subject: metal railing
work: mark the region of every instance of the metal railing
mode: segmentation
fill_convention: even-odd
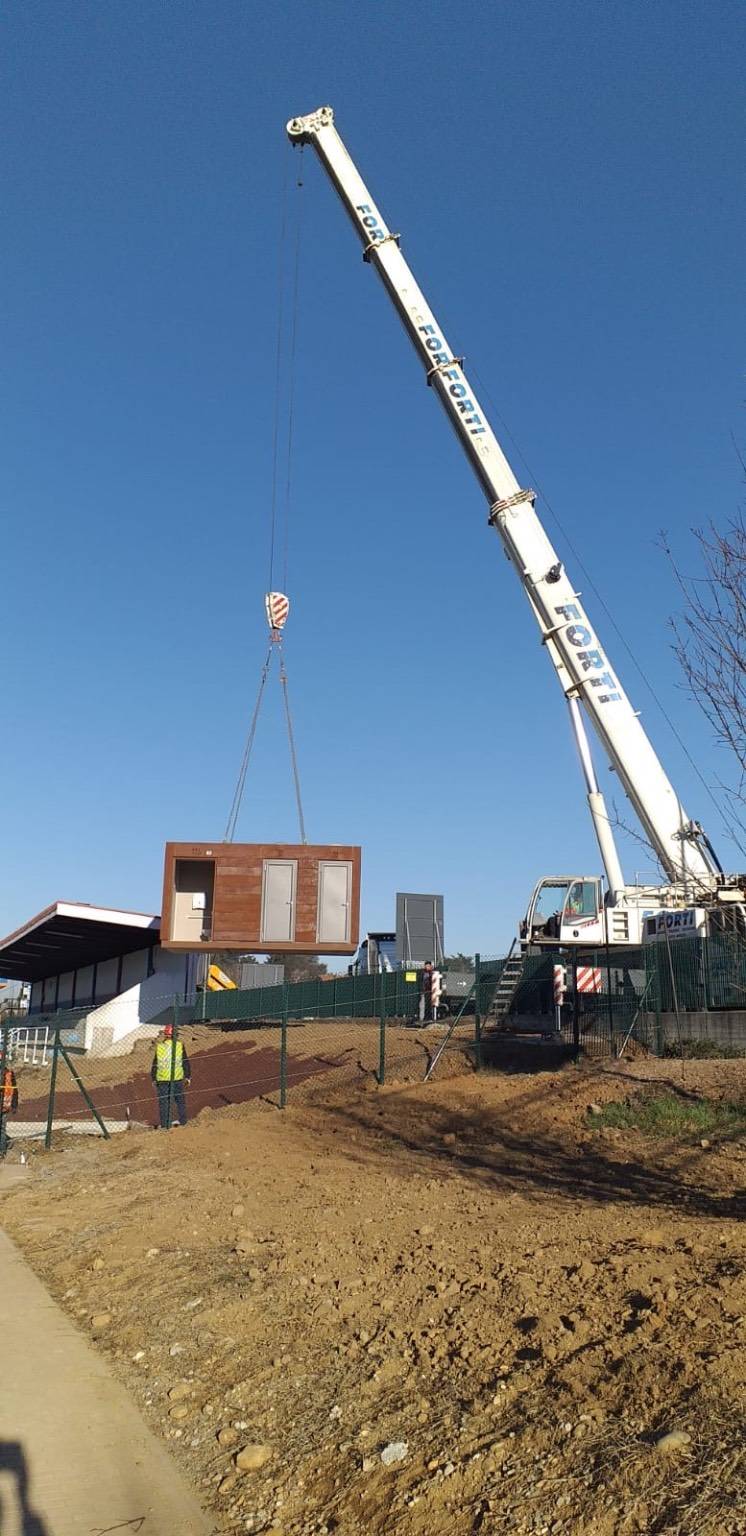
[[[26,1065],[46,1067],[50,1059],[52,1044],[52,1036],[48,1025],[25,1025],[12,1027],[9,1032],[8,1045],[8,1054],[11,1061]]]

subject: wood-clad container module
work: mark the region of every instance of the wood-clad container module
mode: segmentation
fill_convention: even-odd
[[[160,944],[167,949],[190,951],[226,949],[334,954],[352,954],[358,946],[361,851],[357,846],[330,845],[199,843],[166,843]]]

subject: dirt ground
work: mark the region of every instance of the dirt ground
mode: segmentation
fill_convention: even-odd
[[[740,1140],[666,1144],[630,1131],[588,1129],[586,1110],[661,1080],[683,1094],[746,1094],[746,1062],[630,1062],[542,1071],[535,1046],[506,1073],[473,1073],[457,1059],[444,1079],[376,1087],[370,1074],[313,1078],[284,1114],[259,1101],[202,1113],[190,1126],[168,1134],[137,1132],[34,1156],[30,1183],[2,1198],[2,1221],[65,1308],[95,1339],[193,1480],[222,1533],[272,1532],[274,1536],[447,1536],[564,1533],[580,1536],[740,1536],[746,1532],[744,1244],[738,1221],[746,1205],[746,1149]],[[263,1446],[257,1470],[238,1472],[235,1455],[247,1444]],[[669,1431],[680,1436],[668,1449],[656,1444]]]

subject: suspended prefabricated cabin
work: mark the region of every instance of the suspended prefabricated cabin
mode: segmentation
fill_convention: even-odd
[[[361,854],[360,846],[292,844],[193,843],[166,843],[160,944],[166,949],[192,951],[224,949],[332,954],[352,954],[358,949]]]

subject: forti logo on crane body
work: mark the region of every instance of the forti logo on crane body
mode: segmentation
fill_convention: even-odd
[[[384,231],[368,203],[361,205],[356,205],[356,210],[361,216],[361,221],[368,234],[371,241],[379,241],[385,238]]]
[[[577,657],[583,672],[598,672],[598,676],[591,676],[587,680],[592,688],[607,690],[597,695],[598,703],[603,704],[619,701],[621,697],[618,683],[608,669],[608,663],[603,653],[596,645],[591,630],[581,621],[583,617],[578,606],[574,603],[561,605],[555,608],[555,614],[561,619],[568,621],[565,631],[565,636],[569,644],[577,649]]]
[[[468,392],[460,370],[456,365],[443,368],[442,377],[450,381],[448,391],[461,415],[472,436],[483,435],[486,430],[472,400],[468,398]],[[444,349],[444,345],[432,325],[427,324],[417,327],[425,339],[425,346],[430,354],[433,366],[452,364],[452,360]]]

